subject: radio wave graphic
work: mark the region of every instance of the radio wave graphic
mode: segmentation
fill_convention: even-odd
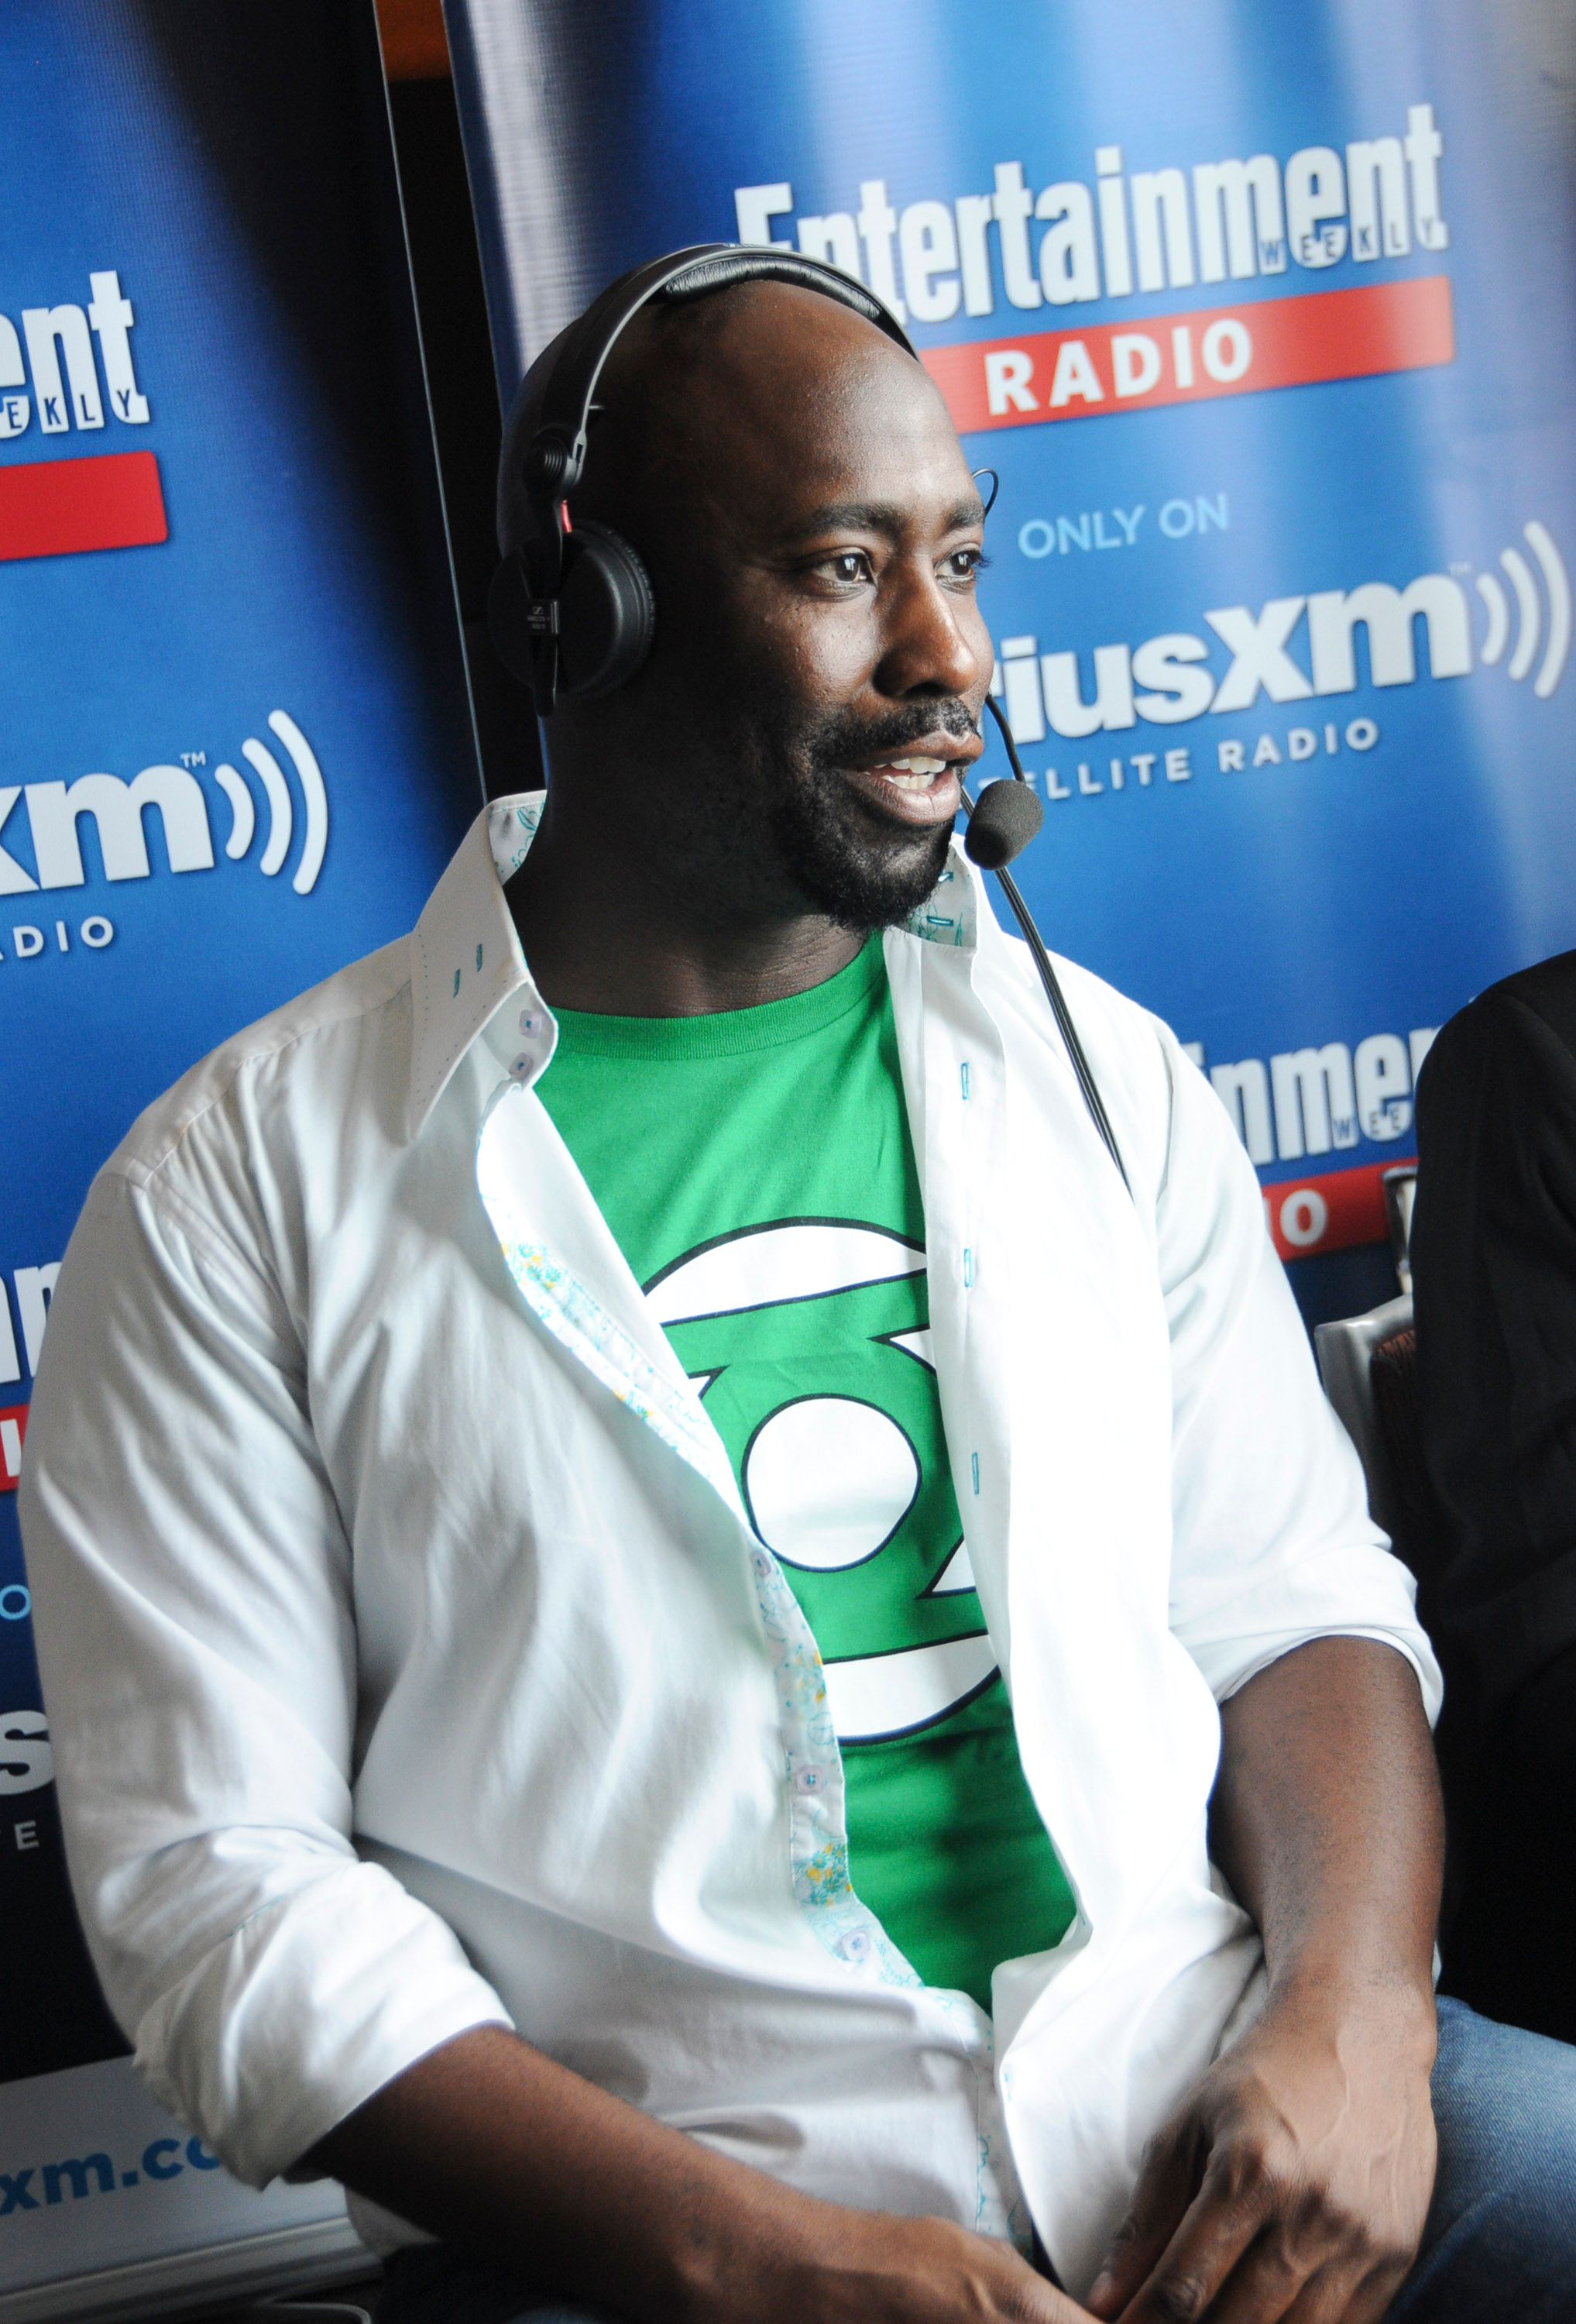
[[[1548,602],[1548,625],[1543,661],[1532,690],[1538,698],[1547,698],[1558,684],[1569,656],[1572,629],[1571,594],[1564,562],[1545,527],[1535,519],[1524,526],[1524,536],[1542,574]],[[1524,681],[1532,669],[1543,634],[1543,609],[1533,571],[1518,548],[1505,549],[1498,559],[1514,592],[1518,632],[1506,669],[1512,680]],[[1511,629],[1510,607],[1504,586],[1495,574],[1479,574],[1475,584],[1485,605],[1487,620],[1480,659],[1488,666],[1497,665],[1505,652]]]
[[[291,884],[297,894],[309,894],[319,875],[327,843],[329,807],[319,764],[304,733],[286,711],[275,709],[266,722],[293,766],[300,787],[304,812],[302,850]],[[274,877],[283,866],[294,835],[295,815],[291,792],[278,756],[263,742],[250,736],[241,745],[241,753],[261,781],[269,813],[269,834],[257,866],[265,876]],[[247,854],[256,834],[257,816],[252,789],[235,766],[224,761],[212,770],[232,809],[232,827],[225,847],[226,857],[235,861]]]

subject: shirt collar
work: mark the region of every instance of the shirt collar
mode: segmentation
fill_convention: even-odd
[[[526,856],[538,828],[546,795],[540,790],[496,799],[479,815],[429,897],[411,937],[413,1028],[411,1071],[407,1106],[407,1137],[416,1138],[461,1059],[477,1038],[497,1024],[506,1003],[518,1001],[518,1028],[512,1018],[502,1023],[511,1057],[501,1062],[521,1079],[532,1079],[551,1049],[554,1020],[531,980],[503,887]],[[944,948],[971,954],[994,922],[982,895],[981,876],[954,837],[937,887],[905,925],[905,934]]]

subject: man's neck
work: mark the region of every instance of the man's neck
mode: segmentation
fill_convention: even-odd
[[[614,1015],[674,1017],[707,1014],[778,1001],[824,982],[853,960],[866,938],[788,895],[773,900],[705,892],[678,867],[633,858],[629,850],[551,810],[550,803],[525,861],[507,886],[509,902],[533,979],[549,1006]]]

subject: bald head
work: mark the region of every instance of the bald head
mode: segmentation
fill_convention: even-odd
[[[682,522],[687,507],[724,508],[742,497],[766,512],[761,499],[772,478],[830,476],[846,461],[848,427],[860,407],[880,410],[882,425],[901,434],[951,429],[939,398],[922,366],[862,316],[816,291],[768,280],[744,283],[699,300],[648,308],[614,350],[602,385],[579,503],[586,513],[638,537]]]

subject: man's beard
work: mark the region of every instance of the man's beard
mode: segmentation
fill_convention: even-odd
[[[766,747],[770,826],[784,870],[810,901],[837,925],[857,931],[901,925],[928,899],[945,868],[952,830],[950,822],[925,831],[877,823],[846,780],[847,767],[870,763],[872,756],[899,756],[915,742],[941,730],[959,739],[974,731],[964,705],[952,701],[912,707],[873,722],[839,712],[807,724],[788,741],[775,733]]]

